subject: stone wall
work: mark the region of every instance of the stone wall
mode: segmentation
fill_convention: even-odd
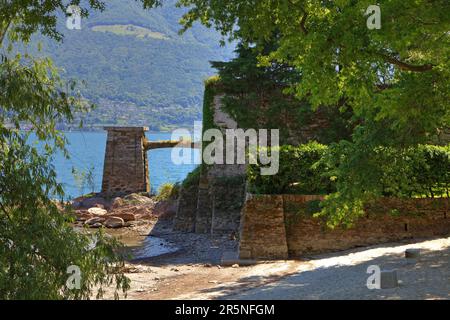
[[[431,237],[436,236],[448,236],[450,232],[450,221],[448,217],[449,199],[410,199],[404,200],[388,198],[382,198],[372,205],[366,208],[366,215],[358,220],[352,229],[337,228],[333,230],[327,228],[323,220],[311,216],[316,209],[321,196],[285,195],[264,195],[262,196],[248,196],[244,207],[241,221],[239,253],[242,259],[284,259],[288,257],[294,258],[307,254],[337,251],[351,248],[407,239]]]
[[[198,184],[182,190],[179,202],[178,211],[175,218],[174,229],[181,231],[193,231],[197,233],[224,234],[228,234],[237,233],[239,228],[241,212],[245,197],[245,178],[246,165],[220,165],[216,164],[203,167]],[[214,125],[224,133],[226,129],[232,129],[237,128],[237,123],[226,113],[222,109],[221,96],[215,96],[212,107],[213,109]]]
[[[178,200],[177,212],[173,224],[173,229],[178,231],[187,232],[195,232],[196,216],[197,207],[198,189],[198,184],[194,184],[190,186],[183,189]]]
[[[241,259],[265,258],[272,259],[288,259],[288,247],[284,219],[283,196],[279,195],[270,196],[266,195],[256,196],[248,195],[243,210],[240,229],[239,255]]]
[[[104,168],[102,186],[102,193],[108,197],[119,196],[132,193],[147,192],[151,191],[150,190],[147,153],[145,152],[143,143],[145,138],[145,132],[149,129],[145,127],[107,127],[104,129],[108,131],[105,155]]]

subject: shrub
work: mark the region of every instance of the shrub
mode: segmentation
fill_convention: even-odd
[[[194,185],[198,185],[200,179],[201,169],[202,171],[202,166],[199,166],[196,168],[190,173],[188,175],[182,183],[182,187],[184,188],[188,188]]]
[[[247,176],[249,184],[249,191],[256,194],[326,194],[334,191],[333,182],[324,174],[327,170],[323,165],[317,164],[327,150],[327,146],[314,142],[298,146],[294,146],[286,145],[279,147],[279,170],[278,174],[271,176],[264,176],[260,175],[260,165],[250,165],[248,169]]]
[[[418,147],[405,149],[400,151],[385,148],[380,151],[383,163],[381,183],[383,187],[382,191],[385,196],[408,197],[438,197],[445,196],[449,197],[450,183],[450,146],[420,145]]]
[[[370,164],[377,172],[371,173],[379,185],[379,195],[397,197],[426,197],[449,196],[450,184],[450,146],[420,145],[414,148],[398,149],[382,147],[374,149],[376,165]],[[347,155],[340,154],[335,148],[329,148],[316,142],[311,142],[304,145],[296,146],[284,145],[279,148],[280,156],[280,165],[278,174],[271,176],[260,176],[260,165],[250,165],[247,174],[249,185],[249,192],[257,194],[328,194],[336,191],[336,183],[339,179],[340,158]]]
[[[164,183],[159,187],[158,192],[156,199],[159,201],[164,201],[177,198],[179,194],[180,185],[178,183],[176,184],[168,183]]]

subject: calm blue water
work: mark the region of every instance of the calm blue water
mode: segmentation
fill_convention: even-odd
[[[53,163],[57,172],[59,182],[63,184],[66,195],[68,197],[74,198],[82,194],[91,192],[90,188],[85,188],[82,190],[75,180],[72,170],[74,168],[79,171],[87,172],[89,168],[93,167],[94,178],[95,182],[95,192],[99,192],[101,187],[106,140],[106,132],[66,132],[66,136],[69,142],[67,148],[70,154],[70,159],[66,159],[61,153],[56,155]],[[197,165],[176,165],[171,162],[171,149],[148,150],[150,178],[152,191],[156,191],[161,184],[168,182],[174,183],[183,180]],[[172,133],[147,133],[148,140],[170,140]],[[192,150],[194,157],[199,157],[199,150]]]

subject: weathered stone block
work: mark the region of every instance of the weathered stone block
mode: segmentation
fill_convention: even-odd
[[[418,259],[420,256],[421,250],[419,249],[407,249],[405,252],[405,258],[410,259]]]
[[[102,189],[102,193],[108,197],[119,196],[132,193],[149,192],[150,190],[147,155],[144,148],[145,132],[149,129],[145,127],[104,127],[108,132],[105,155]]]
[[[279,195],[270,195],[254,196],[248,195],[247,201],[242,214],[240,230],[239,257],[242,259],[284,259],[288,258],[288,250],[284,220],[283,203],[283,197]]]
[[[397,271],[395,270],[383,270],[381,271],[380,280],[380,285],[381,289],[390,289],[398,287],[398,282]]]
[[[198,195],[198,183],[188,187],[181,190],[180,195],[178,202],[177,212],[173,224],[173,229],[177,231],[188,232],[194,232],[195,228],[195,220],[197,211]]]

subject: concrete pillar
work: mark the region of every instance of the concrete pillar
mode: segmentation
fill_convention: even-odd
[[[148,163],[147,155],[144,147],[145,133],[149,129],[146,127],[105,127],[104,129],[108,132],[105,155],[102,189],[102,193],[106,196],[110,197],[119,196],[132,193],[149,192],[150,190]]]

